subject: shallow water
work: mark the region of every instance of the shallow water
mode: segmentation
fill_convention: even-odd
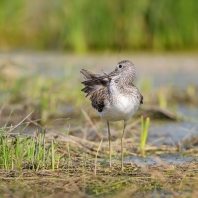
[[[173,84],[180,87],[189,85],[189,82],[193,84],[198,85],[198,80],[197,76],[198,70],[198,57],[196,53],[178,53],[158,54],[147,53],[119,54],[113,54],[107,53],[103,54],[81,55],[50,53],[21,53],[0,53],[0,65],[6,65],[3,70],[7,71],[8,75],[33,75],[38,74],[55,77],[57,78],[64,77],[72,73],[80,78],[79,70],[83,68],[90,69],[94,72],[101,72],[101,69],[108,72],[114,69],[118,61],[125,59],[129,59],[136,65],[137,73],[137,78],[149,78],[153,80],[153,85],[156,87],[163,85],[169,84]]]
[[[155,155],[144,158],[136,156],[130,156],[125,158],[125,162],[130,162],[130,161],[137,164],[142,166],[147,165],[154,165],[173,164],[188,164],[194,162],[198,162],[198,158],[197,157],[187,156],[182,156],[178,154],[164,154],[160,155]]]
[[[182,142],[190,138],[198,136],[198,124],[185,122],[179,123],[181,122],[170,122],[172,123],[168,123],[160,125],[155,125],[150,128],[148,138],[147,143],[151,145],[158,145],[156,146],[163,145],[169,145],[174,146],[174,147],[178,145],[178,143],[182,144]]]
[[[195,124],[198,120],[198,107],[193,106],[189,106],[182,104],[178,104],[177,111],[181,116],[182,114],[182,116],[187,118],[193,122],[195,122]]]
[[[197,124],[198,116],[198,108],[196,107],[191,107],[186,105],[180,104],[179,104],[177,108],[177,114],[183,117],[188,121],[184,122],[167,122],[159,124],[157,123],[153,124],[150,128],[147,143],[158,146],[161,145],[168,145],[175,146],[179,143],[182,145],[185,140],[198,136],[198,122]],[[185,149],[185,145],[183,145],[184,147]]]

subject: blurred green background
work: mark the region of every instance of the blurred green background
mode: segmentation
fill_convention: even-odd
[[[14,0],[0,0],[0,50],[26,49],[41,50],[63,50],[81,53],[87,52],[108,50],[117,51],[153,50],[157,51],[178,50],[198,50],[198,4],[197,0],[139,0],[119,0],[113,1],[101,0],[97,1],[89,0]]]

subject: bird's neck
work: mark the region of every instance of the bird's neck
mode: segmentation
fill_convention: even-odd
[[[121,92],[125,89],[129,88],[129,87],[133,86],[132,81],[134,81],[130,78],[122,78],[124,77],[120,78],[112,79],[110,83],[111,91],[114,92],[121,91]]]
[[[127,86],[132,84],[133,80],[134,79],[128,76],[124,77],[119,77],[119,76],[116,78],[112,79],[113,82],[112,83],[116,84],[118,86]]]

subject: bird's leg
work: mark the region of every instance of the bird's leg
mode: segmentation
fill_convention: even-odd
[[[128,122],[124,121],[124,125],[123,132],[121,140],[121,171],[125,170],[124,169],[123,163],[124,159],[124,140],[125,130],[127,123]]]
[[[110,169],[112,167],[111,158],[111,137],[110,128],[109,121],[107,121],[108,131],[109,147],[109,163]]]

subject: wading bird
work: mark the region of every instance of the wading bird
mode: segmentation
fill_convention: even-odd
[[[124,60],[119,62],[116,67],[114,71],[108,74],[102,73],[104,74],[95,74],[91,72],[84,69],[80,71],[84,79],[83,83],[84,87],[81,91],[85,92],[90,98],[92,106],[103,120],[107,122],[108,131],[109,147],[109,162],[110,168],[112,167],[111,156],[111,137],[109,121],[119,121],[124,120],[124,126],[122,135],[121,140],[121,170],[123,171],[124,166],[123,165],[124,155],[123,151],[124,147],[124,140],[125,130],[127,123],[137,110],[142,103],[143,105],[143,97],[137,88],[133,83],[136,75],[136,70],[133,63],[128,60]]]

